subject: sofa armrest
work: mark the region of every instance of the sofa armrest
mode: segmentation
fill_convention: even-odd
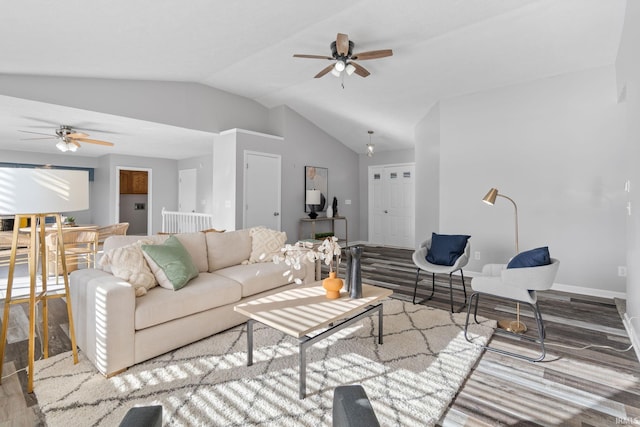
[[[135,328],[134,320],[135,306],[135,291],[133,286],[127,282],[103,271],[95,269],[85,269],[72,272],[70,276],[70,293],[77,345],[102,374],[108,377],[118,373],[134,364],[135,356],[134,352],[135,346],[134,342]]]

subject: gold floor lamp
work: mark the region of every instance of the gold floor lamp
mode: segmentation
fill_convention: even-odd
[[[491,188],[482,200],[486,203],[492,206],[494,205],[497,197],[502,197],[510,201],[514,205],[515,221],[515,254],[519,254],[518,235],[518,213],[517,206],[514,200],[509,197],[499,193],[496,188]],[[520,306],[517,302],[516,313],[516,321],[504,320],[500,320],[497,325],[502,329],[504,329],[516,333],[524,333],[527,329],[526,325],[520,321]]]
[[[48,318],[47,299],[66,297],[66,302],[69,325],[69,333],[73,354],[73,362],[78,364],[78,358],[69,290],[65,252],[63,246],[61,212],[71,212],[89,209],[88,172],[77,170],[18,168],[0,168],[0,214],[9,214],[14,216],[14,225],[2,324],[0,343],[0,383],[2,378],[2,368],[7,336],[10,306],[16,304],[29,303],[28,379],[27,390],[30,394],[33,390],[33,376],[35,353],[35,337],[36,307],[38,303],[42,302],[43,335],[41,339],[43,346],[43,358],[48,357]],[[31,236],[28,251],[29,277],[29,296],[13,298],[12,293],[19,233],[27,233]],[[47,281],[45,233],[56,232],[64,281],[64,293],[47,290]],[[45,227],[47,217],[56,219],[54,230]],[[39,265],[42,277],[40,287],[37,281],[37,271]],[[30,222],[29,227],[21,228],[21,221]]]

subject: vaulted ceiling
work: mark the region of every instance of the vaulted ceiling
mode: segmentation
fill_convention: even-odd
[[[624,19],[625,0],[407,0],[316,1],[284,0],[261,1],[161,0],[60,0],[27,0],[2,3],[0,14],[0,73],[13,74],[197,82],[253,99],[267,107],[287,105],[355,151],[364,152],[369,129],[374,130],[377,150],[389,150],[413,147],[415,125],[438,100],[576,71],[614,64]],[[312,78],[330,62],[325,60],[292,58],[294,53],[330,55],[330,44],[338,32],[347,34],[355,44],[354,52],[393,48],[393,57],[359,62],[372,73],[367,77],[352,76]],[[14,116],[47,115],[46,110],[62,107],[47,105],[11,107],[0,96],[0,147],[17,149],[17,129],[34,124]],[[86,112],[82,119],[108,130],[111,125],[126,133],[126,119]],[[148,135],[135,135],[130,144],[140,143]],[[165,129],[160,125],[148,124],[149,132]],[[190,133],[196,146],[203,135]],[[95,134],[91,137],[109,139],[109,135]]]

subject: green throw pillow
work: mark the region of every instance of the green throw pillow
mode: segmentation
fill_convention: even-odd
[[[163,244],[157,245],[142,245],[142,251],[150,267],[160,286],[173,290],[178,290],[185,286],[190,280],[198,276],[199,272],[190,255],[181,243],[175,236],[170,236]]]

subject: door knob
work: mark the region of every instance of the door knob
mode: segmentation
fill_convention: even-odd
[[[275,212],[274,211],[273,216],[279,216],[280,215],[279,212]]]
[[[388,214],[388,210],[384,210],[385,215],[387,212]]]

